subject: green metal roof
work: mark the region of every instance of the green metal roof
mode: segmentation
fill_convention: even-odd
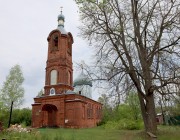
[[[59,14],[58,16],[58,20],[61,20],[59,19],[65,20],[65,16],[63,14]]]
[[[74,88],[75,86],[88,85],[92,87],[92,81],[88,78],[87,74],[86,76],[83,72],[74,80]]]

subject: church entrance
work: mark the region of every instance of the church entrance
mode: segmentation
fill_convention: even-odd
[[[46,115],[47,113],[46,118],[46,126],[49,127],[57,127],[57,121],[56,123],[57,115],[57,107],[54,105],[50,104],[46,104],[42,107],[42,111],[46,111]]]

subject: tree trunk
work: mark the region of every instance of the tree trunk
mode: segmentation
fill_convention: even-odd
[[[152,94],[146,96],[146,100],[144,99],[140,93],[138,93],[139,98],[140,102],[142,117],[143,117],[144,125],[146,132],[152,132],[150,133],[156,134],[157,128],[156,115],[155,108],[154,99],[154,95]]]
[[[12,112],[13,104],[13,100],[11,103],[10,115],[9,118],[8,129],[10,127],[11,121]]]

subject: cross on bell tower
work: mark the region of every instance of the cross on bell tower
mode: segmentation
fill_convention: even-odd
[[[63,7],[62,6],[60,7],[61,11],[60,11],[62,15],[62,11]]]

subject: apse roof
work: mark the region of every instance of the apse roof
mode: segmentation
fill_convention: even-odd
[[[80,75],[74,80],[74,87],[77,86],[88,85],[92,87],[92,82],[88,77],[88,76],[83,73],[83,70]]]
[[[76,94],[76,92],[69,90],[65,92],[67,93],[65,94]]]

